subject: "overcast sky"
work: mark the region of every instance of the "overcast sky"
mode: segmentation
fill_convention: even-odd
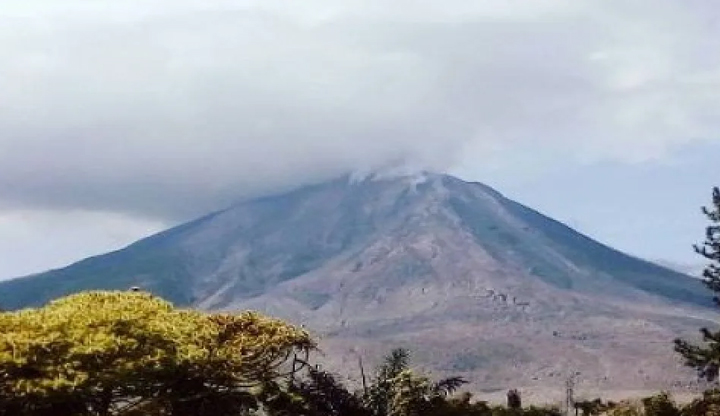
[[[120,247],[136,239],[253,194],[265,193],[399,160],[483,182],[610,245],[640,256],[696,263],[690,245],[702,238],[704,223],[698,208],[709,201],[711,186],[720,184],[720,10],[715,0],[447,0],[442,2],[421,0],[111,0],[4,0],[0,12],[0,278],[35,272]]]

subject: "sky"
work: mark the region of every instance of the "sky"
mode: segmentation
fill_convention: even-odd
[[[0,11],[0,279],[42,271],[121,247],[137,239],[253,195],[266,194],[360,170],[401,162],[489,184],[503,193],[618,249],[646,258],[693,264],[700,261],[690,246],[702,239],[705,222],[698,208],[710,201],[711,187],[720,184],[720,7],[713,0],[447,0],[442,2],[421,0],[308,0],[301,2],[270,0],[5,0]]]

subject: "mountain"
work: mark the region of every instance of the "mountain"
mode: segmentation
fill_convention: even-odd
[[[650,260],[654,263],[663,267],[697,278],[701,278],[707,265],[701,262],[695,263],[681,262],[673,261],[662,259],[656,260]]]
[[[588,390],[679,388],[693,379],[672,353],[672,339],[677,336],[694,336],[697,328],[711,323],[711,295],[699,280],[611,249],[529,208],[508,199],[486,185],[466,182],[451,176],[427,173],[391,176],[346,177],[273,196],[249,200],[140,241],[118,251],[80,261],[68,267],[0,283],[0,305],[10,309],[42,304],[51,299],[83,289],[124,289],[137,285],[177,303],[210,310],[253,308],[303,324],[318,334],[328,367],[341,368],[358,354],[378,357],[391,346],[407,345],[417,352],[416,360],[435,372],[465,375],[475,381],[475,388],[486,391],[520,386],[537,391],[550,387],[559,392],[568,372],[581,371]]]

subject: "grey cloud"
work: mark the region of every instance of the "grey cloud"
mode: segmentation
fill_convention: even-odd
[[[60,4],[43,0],[10,0],[15,6],[0,14],[0,207],[109,210],[163,218],[182,218],[218,208],[240,197],[400,160],[440,170],[480,161],[514,160],[514,153],[537,152],[537,160],[614,158],[629,161],[657,156],[695,140],[705,140],[718,128],[720,65],[707,51],[720,46],[718,29],[703,23],[704,11],[672,1],[600,2],[541,1],[533,2],[452,1],[448,2],[310,1],[301,6],[283,1],[243,2],[211,1],[77,1]]]

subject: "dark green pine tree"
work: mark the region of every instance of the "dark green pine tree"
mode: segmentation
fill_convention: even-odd
[[[704,207],[703,212],[712,223],[706,228],[705,242],[701,245],[694,247],[696,252],[708,260],[709,264],[705,269],[703,275],[706,286],[715,293],[715,302],[720,306],[720,189],[716,187],[713,191],[712,200],[713,206],[710,208]],[[675,340],[675,350],[685,358],[686,365],[697,369],[700,377],[709,381],[714,381],[718,378],[720,367],[720,330],[712,331],[707,328],[702,328],[701,332],[703,339],[702,345],[695,345],[680,339]]]

